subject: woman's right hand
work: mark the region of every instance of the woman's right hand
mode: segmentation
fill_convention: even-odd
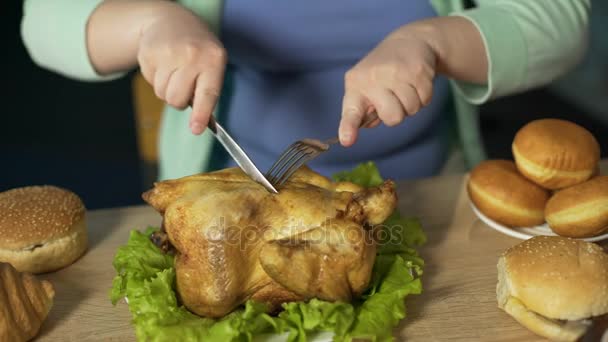
[[[202,133],[217,102],[223,81],[225,67],[227,60],[225,49],[203,21],[193,12],[174,2],[163,0],[104,0],[94,11],[87,22],[87,50],[93,67],[99,75],[105,75],[127,71],[139,65],[146,80],[152,85],[157,96],[172,106],[184,110],[190,103],[193,109],[190,120],[190,129],[195,134]]]
[[[201,134],[204,130],[215,107],[221,91],[227,57],[224,47],[206,25],[192,12],[180,6],[172,6],[167,10],[142,28],[137,51],[137,60],[144,78],[153,86],[156,96],[170,105],[179,109],[184,109],[192,104],[192,110],[189,126],[193,134]]]

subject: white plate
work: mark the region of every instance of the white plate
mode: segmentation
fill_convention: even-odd
[[[478,217],[482,221],[491,228],[496,230],[502,233],[519,239],[526,240],[535,236],[557,236],[549,227],[546,223],[542,225],[531,227],[511,228],[503,225],[489,218],[479,211],[473,203],[470,200],[469,202],[474,212]],[[608,233],[605,234],[588,238],[582,238],[582,240],[593,242],[601,241],[608,239]]]

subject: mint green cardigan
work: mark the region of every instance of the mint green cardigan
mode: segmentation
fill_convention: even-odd
[[[479,130],[478,105],[498,97],[509,95],[546,84],[567,72],[580,61],[586,49],[588,18],[591,5],[589,0],[478,0],[476,9],[463,10],[463,0],[429,0],[439,15],[458,15],[470,20],[479,30],[486,48],[489,65],[488,79],[485,85],[480,85],[451,80],[458,146],[463,150],[467,167],[471,167],[486,158]],[[90,15],[102,0],[25,0],[21,31],[23,41],[32,59],[40,66],[76,80],[87,81],[101,81],[114,79],[124,74],[101,76],[96,73],[89,59],[86,47],[86,25]],[[214,141],[208,132],[196,137],[188,132],[188,112],[166,106],[161,127],[159,157],[161,179],[176,178],[208,170]],[[219,34],[220,22],[223,0],[178,0],[181,4],[189,8],[199,15]],[[215,115],[221,120],[221,105],[216,108]]]

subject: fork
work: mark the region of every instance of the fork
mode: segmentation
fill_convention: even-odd
[[[303,165],[325,152],[329,150],[330,146],[339,142],[339,138],[335,137],[326,140],[322,140],[306,138],[295,142],[288,147],[279,157],[276,161],[265,174],[267,180],[276,188],[280,187]],[[378,119],[377,113],[360,125],[360,128],[366,127]]]

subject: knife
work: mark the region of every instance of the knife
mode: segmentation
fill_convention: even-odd
[[[215,119],[212,114],[209,119],[208,127],[210,131],[224,147],[226,150],[243,171],[255,181],[265,187],[271,193],[277,194],[278,192],[275,188],[265,177],[259,170],[244,151]]]

